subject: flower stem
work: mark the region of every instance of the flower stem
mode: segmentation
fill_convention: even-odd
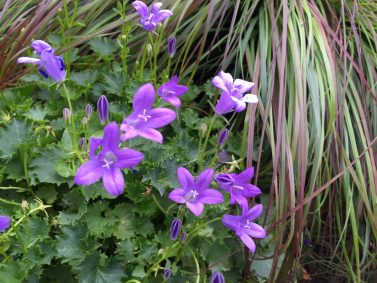
[[[76,151],[77,148],[76,135],[75,128],[74,115],[72,105],[70,98],[70,96],[66,86],[64,82],[62,84],[65,92],[69,108],[71,112],[72,118],[71,117],[72,133],[72,140],[73,146]]]
[[[199,157],[199,170],[201,173],[203,166],[202,167],[203,160],[203,156],[204,158],[205,153],[209,138],[213,125],[214,121],[216,118],[216,114],[213,114],[215,115],[211,118],[210,122],[206,135],[203,146],[201,150],[202,151]]]
[[[196,256],[195,255],[195,254],[191,248],[187,246],[186,247],[189,251],[193,257],[195,264],[197,272],[196,275],[196,283],[200,283],[200,267]]]
[[[164,214],[166,217],[167,213],[166,210],[162,207],[154,194],[152,194],[152,197],[157,206]]]

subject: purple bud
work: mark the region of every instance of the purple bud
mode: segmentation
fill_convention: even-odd
[[[108,112],[108,101],[105,95],[101,95],[98,100],[97,104],[97,108],[99,117],[102,124],[104,124],[106,120],[108,120],[109,113]]]
[[[79,144],[79,147],[82,148],[83,148],[86,142],[84,137],[81,137]]]
[[[168,280],[171,276],[171,269],[169,268],[165,268],[164,272],[164,276],[163,274],[165,280]]]
[[[93,109],[92,105],[91,104],[87,104],[85,108],[86,115],[87,119],[90,119]]]
[[[218,137],[218,145],[223,146],[227,140],[229,135],[229,133],[228,129],[225,128],[221,130]]]
[[[174,218],[172,222],[171,223],[170,230],[171,238],[172,240],[176,240],[179,234],[181,227],[182,223],[181,222],[178,218]]]
[[[225,163],[231,160],[231,157],[229,155],[226,150],[221,150],[218,154],[218,162],[223,163]]]
[[[224,186],[228,186],[233,185],[235,181],[231,175],[232,174],[219,174],[215,175],[215,181],[221,185]]]
[[[168,41],[168,53],[171,58],[174,56],[176,47],[176,39],[173,35],[169,36]]]
[[[11,220],[10,217],[4,215],[0,215],[0,232],[3,232],[9,228]]]
[[[69,110],[71,109],[65,108],[63,110],[63,117],[64,121],[70,123],[72,115],[71,111]]]
[[[224,277],[222,273],[218,271],[214,271],[216,272],[213,272],[210,280],[210,283],[225,283],[225,281]]]
[[[181,242],[185,242],[187,238],[187,233],[185,232],[183,232],[181,236]]]

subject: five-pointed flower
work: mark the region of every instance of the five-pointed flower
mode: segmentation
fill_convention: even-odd
[[[241,216],[231,215],[224,215],[222,219],[222,223],[228,228],[234,231],[239,238],[241,239],[251,252],[255,252],[256,246],[252,238],[251,237],[257,238],[261,239],[266,237],[266,231],[259,225],[253,222],[252,221],[259,217],[262,212],[263,207],[260,203],[249,210],[244,211]]]
[[[230,193],[230,204],[234,204],[236,201],[243,209],[248,208],[248,198],[257,196],[257,195],[261,194],[261,190],[257,186],[250,184],[250,180],[251,180],[254,174],[254,168],[250,167],[245,170],[239,174],[233,174],[235,173],[227,174],[218,174],[215,176],[215,180],[219,185],[222,189]]]
[[[34,64],[40,66],[39,70],[40,74],[46,78],[51,77],[51,79],[57,82],[65,80],[66,76],[65,66],[62,57],[54,55],[54,49],[47,43],[41,40],[34,40],[31,45],[32,47],[40,57],[40,59],[36,58],[26,57],[21,57],[17,59],[17,62],[21,64],[28,63]]]
[[[186,168],[180,167],[177,171],[178,179],[181,185],[181,188],[177,188],[170,192],[168,198],[178,203],[185,203],[188,208],[195,216],[199,216],[202,212],[204,208],[204,204],[217,204],[223,202],[223,196],[221,193],[214,189],[209,188],[213,178],[214,170],[212,169],[208,169],[202,172],[195,181],[192,175]]]
[[[158,90],[158,94],[162,99],[176,107],[180,107],[181,103],[180,99],[178,97],[182,95],[188,91],[188,87],[184,85],[180,85],[178,84],[178,80],[179,80],[177,75],[174,75],[169,81],[161,85],[159,89]]]
[[[145,3],[141,1],[133,1],[132,4],[139,14],[141,18],[139,21],[145,30],[150,31],[154,30],[158,25],[159,23],[163,21],[167,18],[173,15],[172,11],[168,10],[160,10],[162,3],[160,2],[153,3],[149,10]]]
[[[177,117],[173,110],[165,108],[152,108],[155,98],[155,91],[152,84],[148,83],[140,87],[135,94],[133,102],[133,111],[123,122],[120,129],[125,132],[121,137],[122,142],[123,141],[140,136],[162,144],[163,138],[162,134],[155,129],[165,126],[170,123]]]
[[[215,108],[216,113],[220,115],[229,112],[233,110],[237,112],[242,112],[246,107],[246,103],[257,103],[258,99],[256,95],[250,94],[243,95],[248,91],[251,90],[255,84],[252,82],[245,81],[240,79],[233,80],[231,74],[220,71],[219,74],[212,79],[212,82],[214,86],[222,90],[221,96]]]
[[[3,232],[9,228],[11,220],[10,217],[4,215],[0,215],[0,232]]]
[[[119,148],[120,138],[120,132],[117,123],[113,122],[104,127],[104,134],[103,138],[91,138],[90,143],[90,160],[83,164],[78,170],[75,177],[75,183],[79,185],[90,185],[102,178],[105,189],[112,195],[117,196],[123,192],[124,188],[124,180],[121,168],[131,168],[137,165],[145,156],[140,152],[135,150],[123,148]],[[99,149],[100,151],[96,154]]]

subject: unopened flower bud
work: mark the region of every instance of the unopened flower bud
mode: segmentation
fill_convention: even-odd
[[[28,207],[28,202],[25,200],[24,199],[21,203],[22,210],[23,209],[27,209]]]
[[[86,116],[88,120],[90,119],[93,109],[92,105],[91,104],[87,104],[85,108]]]
[[[181,236],[181,242],[185,242],[187,238],[187,233],[185,232],[183,232]]]
[[[152,46],[149,42],[146,46],[146,50],[148,55],[151,55],[153,50]]]
[[[204,136],[205,138],[206,133],[208,129],[208,128],[207,124],[203,123],[202,123],[199,129],[199,137],[203,138]]]
[[[163,274],[165,280],[168,280],[171,276],[171,269],[169,268],[165,268],[164,272],[164,276]]]
[[[176,47],[176,39],[173,35],[169,36],[168,41],[168,53],[171,58],[174,56]]]
[[[229,133],[228,129],[225,128],[221,130],[218,137],[218,144],[219,146],[223,146],[227,140],[229,135]]]
[[[214,272],[213,271],[210,281],[210,283],[225,283],[225,279],[222,273],[218,271]]]
[[[86,126],[88,122],[88,118],[87,117],[83,117],[82,120],[82,125],[85,126]]]
[[[172,222],[171,223],[170,232],[171,238],[172,240],[176,240],[178,236],[182,225],[181,221],[178,218],[174,218]]]
[[[63,118],[66,123],[70,123],[71,121],[72,114],[70,109],[66,108],[64,108],[63,111]]]
[[[105,95],[101,95],[98,100],[97,105],[98,114],[101,122],[103,125],[108,119],[109,114],[108,111],[108,101]]]
[[[79,147],[80,149],[83,148],[86,142],[85,143],[85,138],[83,137],[81,137],[79,143]]]

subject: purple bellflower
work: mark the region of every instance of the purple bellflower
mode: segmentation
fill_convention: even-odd
[[[169,10],[160,10],[162,3],[160,2],[153,3],[149,10],[146,4],[141,1],[133,1],[132,4],[139,14],[141,18],[139,21],[140,23],[146,31],[151,31],[155,29],[158,25],[158,24],[174,14]]]
[[[195,216],[199,216],[202,212],[204,208],[204,204],[217,204],[223,202],[224,199],[222,194],[216,190],[209,188],[213,178],[214,170],[212,169],[208,169],[202,172],[195,181],[192,175],[186,168],[180,167],[177,171],[178,179],[181,185],[181,188],[177,188],[170,192],[168,197],[169,199],[178,203],[185,203],[188,208]]]
[[[145,156],[140,152],[135,150],[123,148],[119,148],[120,138],[120,132],[118,126],[114,121],[104,128],[104,134],[103,138],[90,138],[90,160],[83,164],[78,170],[74,180],[77,185],[88,185],[96,183],[101,177],[105,188],[111,195],[118,196],[124,191],[124,180],[121,168],[131,168],[137,165]],[[96,156],[96,153],[99,148],[100,150]]]
[[[161,85],[159,89],[158,90],[158,95],[165,101],[171,104],[176,107],[180,107],[181,103],[180,99],[178,97],[182,95],[188,91],[188,87],[184,85],[180,85],[178,84],[178,80],[179,80],[177,75],[174,75],[169,81]]]
[[[173,110],[165,108],[157,108],[151,109],[155,100],[155,91],[152,84],[148,83],[140,87],[135,94],[133,101],[133,111],[122,123],[120,129],[125,132],[121,137],[122,142],[123,141],[140,136],[162,144],[163,138],[162,134],[155,129],[165,126],[170,123],[176,118],[176,114]]]
[[[221,130],[218,137],[218,144],[219,146],[223,146],[227,140],[229,135],[229,130],[225,128]]]
[[[40,59],[36,58],[28,57],[21,57],[17,59],[17,63],[22,64],[29,63],[34,64],[39,66],[38,70],[43,77],[47,78],[50,76],[52,80],[57,82],[64,81],[66,77],[65,65],[63,60],[61,56],[56,56],[54,53],[55,50],[47,43],[41,40],[36,40],[32,42],[31,46],[36,52],[39,55]]]
[[[259,217],[262,212],[263,207],[260,203],[249,210],[244,210],[241,216],[231,215],[224,215],[222,219],[222,223],[228,228],[234,231],[236,234],[244,243],[249,249],[250,251],[254,253],[256,249],[256,245],[251,237],[257,238],[261,239],[266,237],[266,231],[259,225],[253,222],[252,221]]]
[[[168,53],[171,59],[174,56],[176,48],[176,39],[173,35],[169,36],[168,41]]]
[[[101,95],[98,100],[97,103],[97,109],[100,121],[101,121],[101,124],[103,124],[109,119],[108,102],[108,101],[105,95]]]
[[[233,110],[237,112],[242,112],[246,107],[246,103],[257,103],[258,99],[256,95],[250,94],[243,95],[248,91],[251,90],[255,84],[251,82],[246,81],[239,79],[233,80],[231,74],[220,71],[219,74],[212,79],[212,82],[214,86],[222,90],[221,96],[215,108],[216,113],[220,115],[229,112]]]
[[[180,232],[181,226],[182,226],[182,222],[178,218],[174,218],[171,224],[170,230],[171,240],[175,240],[177,239]]]
[[[235,173],[227,174],[218,174],[215,176],[215,180],[219,185],[222,189],[230,193],[230,204],[234,204],[236,202],[244,209],[248,209],[248,198],[257,196],[257,195],[261,194],[261,190],[254,185],[250,184],[250,180],[251,180],[254,174],[254,167],[250,167],[245,170],[239,174],[233,174]]]
[[[168,280],[171,276],[171,269],[170,268],[166,268],[165,267],[163,276],[165,280]]]
[[[4,215],[0,215],[0,233],[5,231],[10,227],[10,223],[11,221],[10,217]]]
[[[218,271],[214,271],[216,272],[213,272],[211,276],[210,283],[225,283],[225,281],[224,277],[222,273]]]

